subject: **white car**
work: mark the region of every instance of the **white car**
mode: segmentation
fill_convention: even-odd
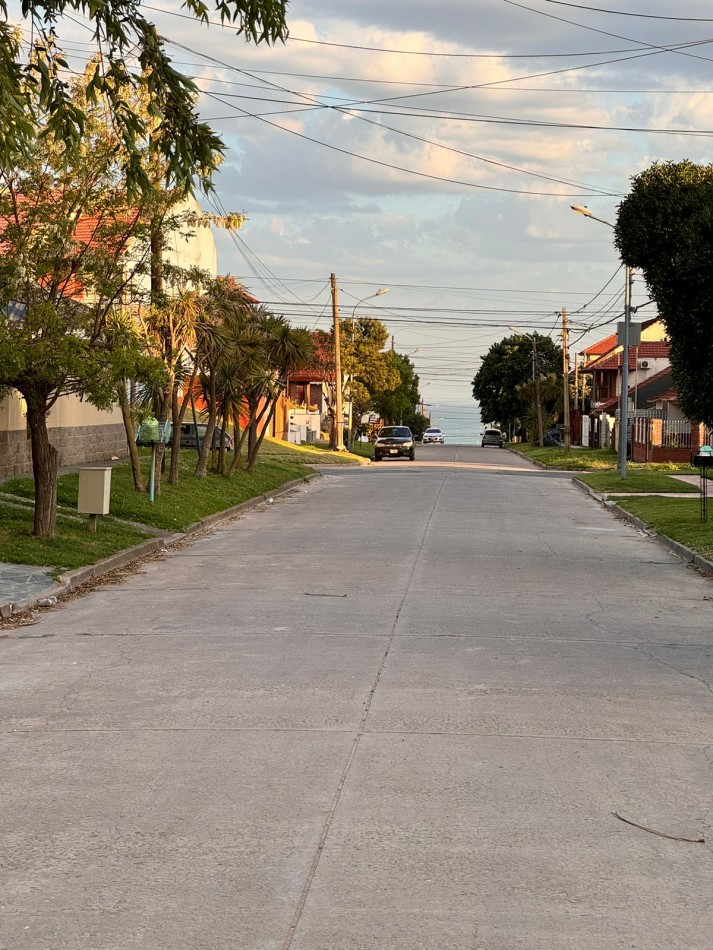
[[[433,443],[438,443],[445,444],[445,436],[441,429],[436,427],[430,427],[425,430],[422,439],[422,444]]]

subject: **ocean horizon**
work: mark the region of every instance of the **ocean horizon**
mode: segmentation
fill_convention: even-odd
[[[471,445],[480,444],[483,428],[478,405],[474,400],[469,403],[451,404],[439,403],[433,404],[430,411],[431,425],[441,428],[444,432],[447,444],[458,444]]]

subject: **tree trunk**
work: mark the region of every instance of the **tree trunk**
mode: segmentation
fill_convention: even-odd
[[[217,412],[216,399],[216,385],[215,374],[211,369],[209,384],[209,412],[206,431],[204,439],[200,449],[199,459],[194,473],[196,477],[202,478],[206,476],[207,472],[207,464],[208,454],[212,449],[213,437],[216,421]]]
[[[244,429],[241,433],[240,424],[239,410],[234,411],[234,427],[233,431],[234,445],[234,457],[228,472],[228,476],[232,476],[237,469],[242,469],[242,451],[247,429]]]
[[[277,403],[277,398],[272,403],[264,424],[251,453],[250,451],[248,457],[248,462],[246,472],[252,472],[256,462],[258,453],[266,433],[274,414]]]
[[[127,396],[125,387],[122,383],[117,389],[118,397],[127,439],[127,443],[131,466],[135,490],[138,492],[146,492],[146,487],[141,470],[141,462],[135,439],[135,429],[133,417]]]
[[[31,441],[33,474],[35,490],[34,535],[43,538],[53,538],[55,533],[57,502],[57,485],[58,453],[55,447],[50,443],[47,426],[47,410],[45,406],[32,407],[28,401],[27,417]]]
[[[178,484],[179,476],[181,423],[182,419],[181,407],[179,404],[177,387],[173,389],[171,409],[172,425],[171,458],[170,463],[169,484],[174,485]]]

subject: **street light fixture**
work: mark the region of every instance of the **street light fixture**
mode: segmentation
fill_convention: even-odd
[[[376,292],[366,296],[356,302],[353,308],[351,320],[352,328],[352,344],[354,341],[355,330],[354,326],[356,311],[359,305],[365,301],[385,294],[389,292],[389,288],[379,288]],[[352,432],[353,424],[353,400],[350,388],[348,410],[347,449],[351,450],[353,446],[353,436]],[[351,384],[353,377],[353,373],[349,373],[348,384]]]
[[[627,479],[628,427],[628,365],[630,330],[632,308],[631,304],[632,290],[632,269],[629,265],[625,265],[625,294],[624,331],[622,343],[622,374],[619,413],[619,473],[622,480]],[[586,206],[570,205],[573,211],[586,217],[604,224],[613,229],[615,225],[608,221],[595,216]]]
[[[544,445],[544,432],[542,410],[539,368],[536,375],[537,354],[536,343],[536,337],[523,332],[512,326],[507,327],[513,332],[530,340],[532,345],[532,377],[535,388],[535,393],[537,414],[539,443],[542,448]]]

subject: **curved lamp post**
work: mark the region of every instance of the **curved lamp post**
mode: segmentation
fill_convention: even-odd
[[[365,301],[372,298],[383,295],[389,292],[389,288],[379,288],[376,292],[366,296],[356,302],[353,308],[351,320],[352,326],[352,343],[354,340],[354,324],[356,312],[359,305]],[[353,428],[353,402],[350,390],[348,409],[347,448],[351,450],[353,443],[352,426]],[[354,374],[350,373],[348,379],[350,385]]]
[[[622,374],[619,413],[619,473],[622,480],[627,479],[628,422],[628,362],[631,314],[632,269],[629,265],[625,265],[625,292],[624,333],[622,343]],[[573,211],[586,217],[604,224],[613,229],[616,227],[610,222],[595,216],[586,206],[570,205]]]

